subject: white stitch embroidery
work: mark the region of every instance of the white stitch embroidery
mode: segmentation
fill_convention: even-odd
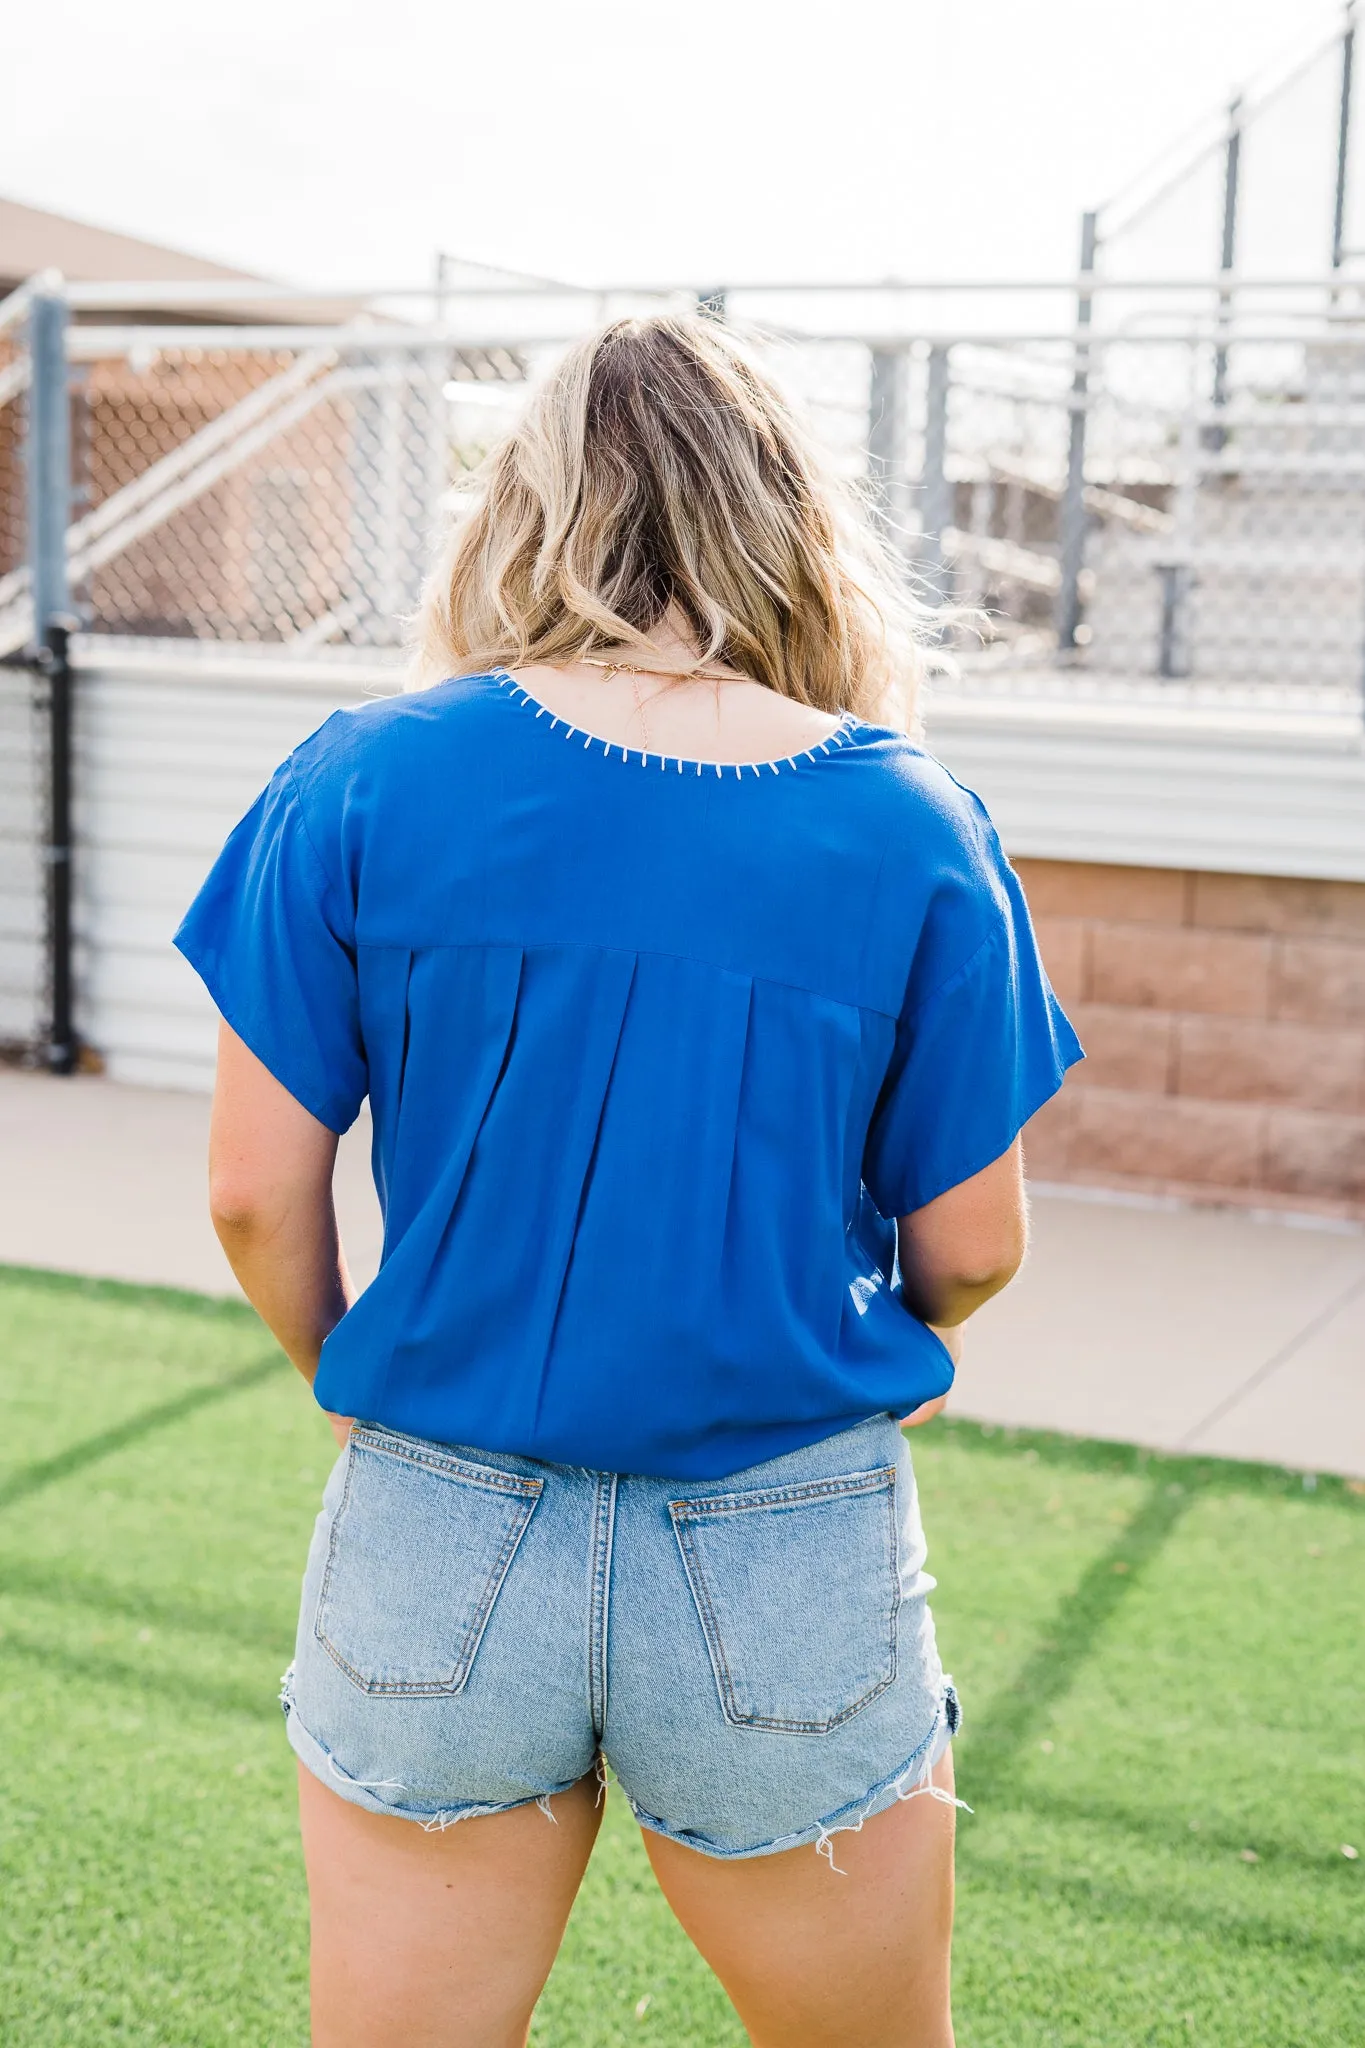
[[[832,748],[844,748],[854,743],[857,720],[853,713],[845,713],[835,731],[825,741],[793,755],[763,762],[724,763],[688,762],[685,757],[658,756],[660,769],[665,772],[671,759],[680,775],[690,765],[699,777],[708,765],[713,767],[718,779],[723,779],[726,767],[732,767],[738,781],[749,770],[760,780],[765,769],[778,776],[784,766],[795,770],[818,755],[827,755]],[[581,730],[534,697],[505,672],[492,672],[492,679],[517,702],[531,708],[537,718],[550,717],[552,732],[564,726],[566,738],[576,738]],[[622,743],[614,743],[590,732],[585,732],[582,740],[586,751],[596,742],[602,745],[604,758],[609,758],[615,746],[619,744],[623,763],[629,762],[632,752]],[[641,765],[649,765],[651,757],[646,749],[639,752]]]

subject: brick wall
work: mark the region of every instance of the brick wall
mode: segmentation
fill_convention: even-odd
[[[1029,1171],[1035,1176],[1365,1215],[1365,884],[1031,860],[1016,863],[1030,901],[1049,974],[1080,1035],[1089,1058],[1029,1129]]]

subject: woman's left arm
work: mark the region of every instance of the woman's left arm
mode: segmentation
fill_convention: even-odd
[[[355,1298],[338,1234],[331,1187],[338,1136],[300,1105],[225,1022],[220,1027],[209,1158],[210,1212],[216,1233],[242,1289],[302,1376],[312,1384],[324,1340]],[[344,1443],[350,1420],[331,1418],[338,1441]]]

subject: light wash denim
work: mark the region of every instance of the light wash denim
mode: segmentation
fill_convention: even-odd
[[[886,1416],[721,1480],[680,1482],[595,1471],[429,1442],[360,1425],[329,1479],[306,1568],[296,1655],[282,1691],[290,1740],[306,1767],[354,1804],[436,1828],[550,1797],[609,1761],[641,1824],[716,1857],[749,1857],[812,1844],[830,1854],[830,1836],[921,1790],[959,1724],[958,1700],[939,1663],[926,1595],[932,1590],[909,1450],[897,1425]]]

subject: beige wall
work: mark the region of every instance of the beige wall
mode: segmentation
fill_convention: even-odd
[[[1346,1213],[1365,1213],[1365,884],[1026,859],[1018,861],[1050,975],[1086,1046],[1088,1059],[1030,1129],[1029,1162],[1033,1177],[1205,1194]]]

